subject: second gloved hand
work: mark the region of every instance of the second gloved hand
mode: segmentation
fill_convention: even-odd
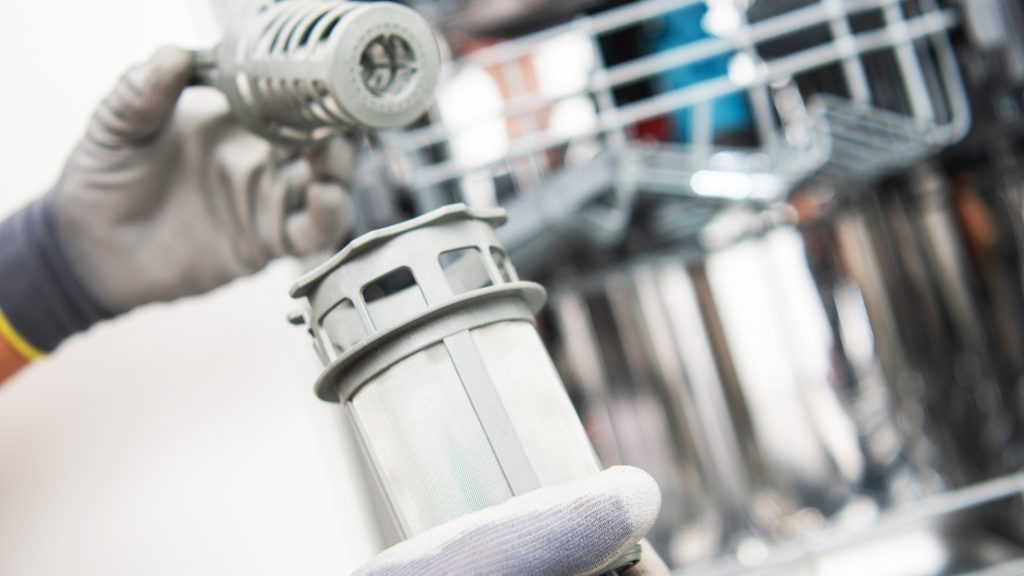
[[[493,507],[462,517],[418,535],[387,550],[357,572],[355,576],[419,576],[443,574],[450,576],[497,576],[502,575],[593,576],[640,541],[643,545],[643,555],[639,564],[621,574],[625,576],[669,576],[668,570],[654,551],[641,540],[655,522],[660,506],[660,493],[654,480],[642,470],[628,467],[615,467],[598,474],[559,486],[542,488]]]
[[[146,303],[202,293],[265,266],[271,259],[288,254],[302,255],[336,246],[346,231],[345,193],[340,182],[317,178],[308,159],[294,152],[289,156],[243,128],[229,113],[223,98],[211,88],[185,89],[190,75],[189,53],[175,48],[163,48],[143,65],[130,69],[95,113],[84,139],[73,152],[56,187],[49,197],[61,243],[69,261],[102,306],[115,315]]]

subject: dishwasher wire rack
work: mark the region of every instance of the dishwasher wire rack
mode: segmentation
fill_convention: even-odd
[[[538,207],[537,195],[559,195],[556,201],[545,200],[537,231],[576,220],[571,229],[591,229],[591,237],[614,243],[624,231],[639,194],[711,200],[724,204],[776,202],[809,178],[840,188],[859,188],[877,177],[906,168],[961,138],[970,125],[970,111],[948,32],[958,25],[956,13],[930,0],[642,0],[526,36],[493,44],[450,62],[443,73],[438,102],[422,127],[382,134],[379,142],[401,187],[412,192],[418,213],[458,200],[475,206],[523,204]],[[609,65],[604,44],[627,31],[649,38],[679,14],[701,19],[703,34],[671,43],[642,47],[634,57]],[[609,155],[614,168],[600,185],[590,181],[576,187],[569,178],[553,190],[544,184],[558,173]],[[748,123],[741,129],[716,122],[716,116],[738,94],[748,111]],[[651,137],[659,123],[675,122],[676,135]]]

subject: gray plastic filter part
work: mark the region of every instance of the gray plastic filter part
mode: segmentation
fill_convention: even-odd
[[[440,67],[439,49],[432,28],[417,12],[393,2],[364,2],[291,0],[264,5],[259,12],[230,28],[220,44],[209,52],[193,52],[195,82],[218,87],[227,97],[234,112],[251,130],[273,140],[300,144],[320,142],[342,131],[390,128],[407,125],[423,115],[432,102]]]
[[[505,221],[504,210],[472,210],[460,204],[444,207],[401,224],[366,234],[301,279],[292,290],[292,297],[308,299],[309,311],[305,319],[316,348],[326,366],[315,387],[320,398],[345,404],[366,456],[403,537],[408,538],[453,519],[502,502],[542,486],[557,484],[598,472],[600,468],[584,430],[534,325],[534,315],[543,305],[546,293],[540,285],[519,280],[493,230]],[[639,547],[610,567],[618,569],[637,562]]]

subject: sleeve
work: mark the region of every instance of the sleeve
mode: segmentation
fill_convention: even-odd
[[[74,271],[64,252],[56,229],[54,212],[48,197],[43,197],[0,223],[0,338],[7,347],[27,362],[51,352],[64,340],[74,334],[85,330],[97,322],[113,316],[99,304]]]

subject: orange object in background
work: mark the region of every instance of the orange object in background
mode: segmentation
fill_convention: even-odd
[[[979,259],[997,249],[999,241],[997,228],[989,208],[981,197],[977,185],[972,174],[965,173],[957,175],[954,179],[954,193],[953,200],[958,218],[966,236],[967,242],[974,258]]]

